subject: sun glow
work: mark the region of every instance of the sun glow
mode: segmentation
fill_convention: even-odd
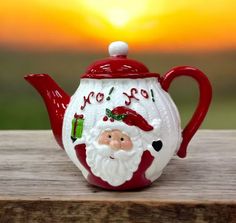
[[[123,27],[129,22],[130,18],[128,11],[124,10],[125,9],[113,8],[115,9],[111,9],[107,14],[107,17],[110,22],[115,26],[119,27]]]
[[[110,23],[111,26],[112,24],[113,29],[120,28],[126,29],[124,28],[134,22],[134,20],[139,18],[141,17],[146,13],[148,1],[137,1],[131,0],[127,1],[121,0],[112,0],[114,1],[107,0],[103,0],[99,1],[95,0],[89,0],[83,2],[84,9],[93,14],[94,17],[97,17],[97,19],[101,18],[105,23]]]
[[[236,4],[234,0],[217,1],[213,0],[206,1],[202,0],[177,1],[171,0],[79,0],[30,0],[21,0],[19,5],[19,0],[13,0],[9,1],[2,1],[0,9],[0,45],[13,47],[17,46],[25,49],[26,47],[45,48],[87,49],[85,50],[104,49],[110,41],[121,40],[128,42],[132,49],[139,50],[184,50],[193,49],[200,50],[226,48],[236,47],[236,29],[235,22],[236,18],[235,9]]]
[[[131,0],[112,0],[114,1],[107,0],[103,0],[99,1],[95,0],[82,1],[81,5],[84,13],[89,13],[91,16],[87,21],[90,27],[94,28],[86,30],[87,34],[91,36],[96,33],[97,38],[102,39],[107,43],[116,40],[123,40],[128,42],[132,44],[135,44],[148,41],[152,41],[154,35],[149,35],[152,33],[152,29],[158,22],[158,18],[151,22],[145,20],[149,16],[153,16],[152,10],[150,10],[151,2],[150,0],[143,1]],[[155,14],[161,11],[156,9]],[[160,10],[163,7],[159,7]]]

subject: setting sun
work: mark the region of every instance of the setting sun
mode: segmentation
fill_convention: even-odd
[[[119,9],[119,8],[117,9],[111,9],[111,11],[107,13],[107,17],[108,19],[114,26],[121,27],[125,26],[129,21],[130,17],[129,13],[125,10],[123,9]]]
[[[236,48],[236,24],[235,26],[236,15],[234,11],[235,5],[235,0],[217,1],[210,0],[206,2],[202,0],[197,1],[149,0],[142,0],[138,1],[134,0],[103,0],[99,1],[95,0],[67,0],[66,2],[62,0],[53,1],[41,0],[23,1],[12,0],[10,1],[2,1],[0,9],[0,46],[35,49],[63,49],[98,50],[102,49],[110,42],[116,40],[122,40],[127,41],[130,45],[134,45],[136,50],[162,51],[189,50],[212,50]]]
[[[94,12],[99,16],[100,16],[106,21],[112,23],[110,24],[114,26],[114,28],[119,27],[124,27],[129,23],[133,21],[134,23],[135,18],[137,18],[145,14],[147,3],[149,1],[136,1],[132,0],[128,1],[115,0],[115,1],[104,0],[104,1],[89,0],[83,2],[84,5],[88,11]]]

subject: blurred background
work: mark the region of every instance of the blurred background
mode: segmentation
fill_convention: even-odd
[[[62,88],[71,95],[79,85],[80,75],[84,73],[87,66],[94,61],[108,56],[107,47],[110,42],[118,40],[126,41],[129,45],[129,57],[143,62],[152,72],[156,72],[162,75],[175,66],[186,65],[197,67],[207,74],[213,86],[214,95],[212,104],[205,122],[201,127],[211,129],[229,129],[236,128],[236,15],[236,0],[191,0],[187,1],[183,0],[98,0],[30,0],[9,0],[0,2],[0,129],[46,129],[50,127],[46,109],[41,98],[31,86],[23,80],[23,76],[30,73],[49,73]],[[196,82],[187,78],[181,77],[172,84],[170,92],[180,111],[183,127],[191,116],[198,100],[198,92]]]

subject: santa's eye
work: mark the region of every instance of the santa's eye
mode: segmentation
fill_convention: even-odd
[[[125,141],[124,140],[123,136],[122,138],[120,138],[121,141]]]
[[[108,135],[108,138],[111,138],[111,135]]]

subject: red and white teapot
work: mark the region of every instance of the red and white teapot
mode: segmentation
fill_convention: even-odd
[[[93,63],[81,77],[80,84],[73,96],[69,96],[46,74],[31,74],[24,78],[33,85],[43,97],[49,113],[52,129],[58,143],[66,152],[75,165],[81,170],[83,175],[89,183],[106,189],[117,190],[124,190],[144,187],[149,185],[159,177],[172,156],[176,154],[182,158],[186,156],[187,145],[199,127],[207,112],[211,101],[212,91],[208,78],[198,69],[186,66],[176,67],[162,76],[156,73],[150,73],[147,67],[141,63],[127,58],[128,44],[118,41],[110,44],[109,49],[110,57]],[[183,131],[181,130],[179,114],[175,105],[168,93],[169,87],[173,79],[180,76],[189,76],[196,80],[199,86],[200,96],[197,108],[193,116]]]

